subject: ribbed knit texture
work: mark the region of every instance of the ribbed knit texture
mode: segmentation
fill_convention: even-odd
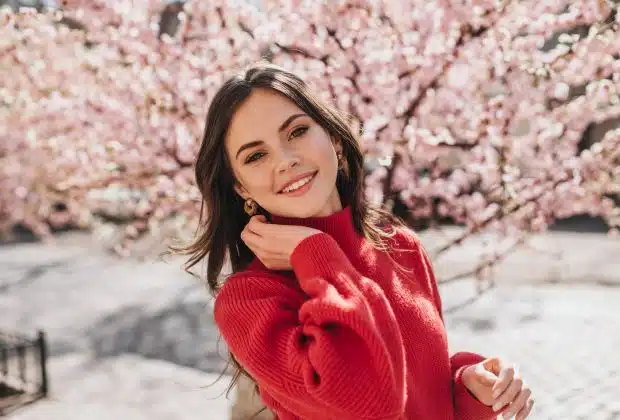
[[[302,241],[293,252],[291,259],[293,271],[270,271],[256,259],[246,271],[231,276],[221,290],[215,302],[215,319],[226,342],[237,359],[258,383],[262,399],[277,415],[280,420],[361,420],[365,419],[474,420],[495,419],[492,409],[477,401],[466,389],[460,379],[464,368],[483,360],[482,356],[470,353],[458,353],[450,358],[436,282],[427,256],[414,234],[404,229],[393,238],[390,256],[376,249],[354,230],[349,207],[330,216],[306,219],[274,218],[272,223],[310,226],[323,231]],[[398,269],[391,258],[406,269]]]

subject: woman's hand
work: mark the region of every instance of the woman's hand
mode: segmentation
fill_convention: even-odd
[[[516,420],[522,420],[528,417],[532,409],[534,403],[531,390],[519,375],[514,366],[507,365],[498,358],[490,358],[479,363],[468,367],[463,371],[462,378],[465,387],[481,402],[486,405],[493,406],[493,410],[497,412],[507,407],[502,415],[505,420],[516,416]]]
[[[258,215],[252,217],[244,229],[241,234],[241,238],[248,247],[261,261],[268,268],[274,270],[288,270],[292,269],[290,258],[293,251],[300,242],[310,236],[321,232],[320,230],[302,226],[281,225],[271,224],[266,222],[266,218],[262,215]]]

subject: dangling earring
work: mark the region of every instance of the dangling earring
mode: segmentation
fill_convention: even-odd
[[[249,197],[244,203],[244,210],[250,217],[256,214],[257,210],[257,203]]]

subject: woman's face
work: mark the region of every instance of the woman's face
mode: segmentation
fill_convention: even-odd
[[[271,214],[302,218],[316,216],[326,216],[343,208],[336,188],[337,155],[341,150],[341,145],[333,140],[326,131],[286,97],[270,89],[255,89],[236,111],[226,136],[226,149],[237,183],[234,190],[244,199],[251,198]]]

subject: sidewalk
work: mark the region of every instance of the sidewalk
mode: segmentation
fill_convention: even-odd
[[[20,409],[7,416],[12,420],[108,420],[112,419],[125,420],[215,420],[227,418],[229,401],[224,397],[230,378],[224,377],[216,382],[218,375],[187,368],[164,361],[148,359],[135,355],[127,354],[99,360],[94,360],[86,354],[71,354],[52,358],[49,368],[52,384],[52,396]]]
[[[51,342],[50,376],[52,396],[8,416],[13,420],[61,419],[70,420],[120,418],[129,420],[156,419],[226,419],[228,403],[223,397],[216,398],[228,384],[227,377],[207,389],[224,365],[225,350],[213,325],[210,302],[203,287],[181,272],[178,263],[153,262],[141,264],[104,255],[95,247],[75,238],[63,238],[55,248],[33,243],[0,247],[0,309],[0,327],[33,333],[39,326],[45,329]],[[461,309],[461,304],[476,296],[475,283],[469,279],[441,287],[451,350],[477,351],[489,356],[501,355],[517,363],[537,394],[536,412],[530,418],[543,420],[620,419],[620,358],[617,353],[620,346],[620,279],[618,242],[601,235],[554,233],[536,240],[548,250],[562,251],[571,261],[564,264],[535,251],[520,250],[498,270],[497,287]],[[446,274],[470,264],[477,244],[470,244],[458,251],[453,251],[435,263],[438,272]],[[430,251],[438,242],[438,238],[427,234],[421,237]],[[556,284],[545,283],[545,276],[560,269]]]
[[[525,245],[519,248],[494,267],[493,272],[495,278],[503,284],[520,284],[543,283],[620,285],[620,238],[612,238],[602,233],[583,233],[550,231],[530,237]],[[471,270],[475,266],[484,250],[483,238],[472,238],[459,247],[449,250],[433,261],[437,276],[440,280]],[[463,232],[463,228],[453,227],[445,227],[441,231],[429,230],[422,232],[419,236],[433,258],[437,249]]]
[[[478,352],[486,356],[500,356],[517,364],[523,376],[530,384],[535,393],[536,409],[530,418],[537,420],[605,420],[620,419],[620,358],[618,354],[620,347],[620,287],[600,287],[588,285],[552,286],[547,285],[519,286],[505,285],[490,292],[471,305],[446,317],[446,322],[452,351],[466,350]],[[445,305],[454,304],[472,291],[470,286],[463,285],[442,290]]]

